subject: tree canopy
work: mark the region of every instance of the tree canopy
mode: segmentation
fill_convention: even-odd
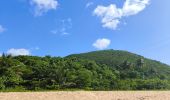
[[[120,51],[108,50],[103,51],[98,51],[84,54],[72,55],[65,57],[55,57],[47,56],[43,57],[31,56],[17,56],[3,55],[0,59],[0,91],[7,90],[31,90],[35,91],[38,90],[63,90],[72,89],[95,90],[137,90],[152,89],[150,90],[159,89],[170,89],[170,68],[169,66],[156,61],[151,60],[128,52]]]

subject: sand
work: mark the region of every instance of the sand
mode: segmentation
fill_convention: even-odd
[[[112,91],[108,92],[102,91],[97,92],[87,91],[76,91],[72,92],[18,92],[4,93],[0,93],[0,100],[170,100],[170,91]]]

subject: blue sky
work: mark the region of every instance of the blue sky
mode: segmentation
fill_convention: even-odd
[[[65,56],[74,53],[79,53],[98,50],[108,49],[125,50],[142,55],[146,57],[161,61],[165,63],[170,64],[170,16],[169,8],[170,0],[104,0],[0,0],[0,52],[10,53],[14,55],[33,55],[42,56],[46,55],[59,56]]]

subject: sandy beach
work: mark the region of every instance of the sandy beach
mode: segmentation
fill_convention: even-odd
[[[114,92],[110,91],[110,92],[101,91],[95,92],[97,91],[78,91],[68,92],[62,91],[64,92],[14,92],[4,93],[0,93],[0,100],[170,100],[170,91],[112,91]]]

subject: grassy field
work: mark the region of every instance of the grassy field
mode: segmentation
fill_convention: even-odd
[[[93,91],[74,91],[70,92],[62,91],[64,92],[60,91],[62,92],[16,92],[0,93],[0,100],[170,100],[170,91],[113,91],[107,92],[109,91],[97,91],[99,92]]]

